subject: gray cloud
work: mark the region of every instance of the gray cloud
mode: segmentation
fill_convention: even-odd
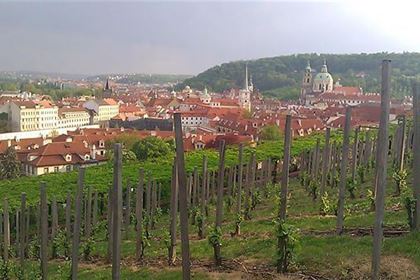
[[[123,72],[164,73],[185,73],[194,74],[214,65],[229,61],[304,52],[332,52],[336,53],[390,51],[405,51],[401,43],[371,26],[356,15],[348,13],[341,3],[225,2],[158,2],[126,2],[48,3],[0,3],[0,70],[24,70],[51,71],[70,73],[100,73]]]

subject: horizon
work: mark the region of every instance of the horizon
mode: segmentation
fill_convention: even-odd
[[[86,76],[116,73],[195,75],[214,66],[230,62],[304,53],[347,54],[389,52],[418,52],[419,39],[411,35],[416,26],[411,24],[411,14],[419,4],[403,1],[406,5],[383,3],[381,13],[375,13],[377,1],[363,3],[364,9],[360,12],[359,1],[350,4],[343,1],[313,2],[217,2],[162,2],[158,3],[144,2],[62,2],[58,3],[44,2],[0,2],[0,27],[6,44],[0,45],[0,71],[55,73]],[[392,12],[393,20],[388,20],[387,14]],[[405,7],[406,15],[397,13]]]
[[[48,71],[26,70],[28,69],[20,70],[14,70],[0,69],[0,72],[26,73],[43,74],[68,75],[81,76],[85,78],[96,76],[101,76],[121,75],[162,75],[185,76],[195,76],[214,67],[219,66],[230,63],[244,61],[248,61],[246,62],[262,59],[268,59],[278,57],[290,56],[301,55],[316,55],[320,56],[327,55],[347,55],[378,54],[382,53],[389,54],[419,53],[420,51],[414,51],[410,52],[404,51],[399,52],[373,52],[365,53],[367,52],[351,53],[296,53],[277,55],[279,56],[263,57],[228,61],[213,65],[199,73],[194,74],[176,73],[156,73],[138,72],[134,73],[128,72],[96,73],[92,73],[88,74],[84,73],[72,73],[60,72]],[[328,65],[328,59],[327,62]]]

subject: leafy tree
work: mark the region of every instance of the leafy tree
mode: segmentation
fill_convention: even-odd
[[[18,162],[16,152],[14,148],[15,147],[9,147],[5,152],[5,153],[0,156],[0,175],[2,179],[11,179],[20,177],[21,173],[21,165],[19,161]]]
[[[172,155],[173,151],[173,146],[167,142],[157,137],[149,136],[139,141],[134,144],[132,150],[135,154],[138,160],[145,160],[158,158],[163,156]]]
[[[261,140],[281,140],[282,138],[279,127],[276,125],[267,125],[269,126],[264,126],[261,131],[260,136]]]
[[[298,98],[303,71],[309,59],[314,71],[319,71],[324,59],[327,59],[328,68],[334,79],[340,79],[340,83],[345,86],[361,86],[365,92],[380,92],[380,80],[378,68],[378,63],[385,58],[391,59],[393,64],[392,75],[392,94],[396,97],[402,97],[410,94],[410,79],[420,74],[420,53],[400,53],[346,54],[307,54],[289,55],[258,59],[249,61],[236,61],[215,66],[177,85],[178,90],[188,85],[194,88],[202,89],[206,87],[211,90],[221,92],[227,89],[243,86],[245,64],[248,64],[248,68],[253,77],[254,86],[266,96],[284,99],[294,99]]]
[[[141,139],[136,136],[132,134],[128,133],[123,133],[119,135],[111,140],[106,142],[106,147],[108,150],[112,148],[115,143],[121,143],[123,147],[123,149],[130,150],[132,150],[136,142],[137,142]]]

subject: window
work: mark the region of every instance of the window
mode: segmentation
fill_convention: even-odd
[[[59,167],[55,166],[57,167],[54,167],[54,172],[59,172]]]
[[[67,165],[66,168],[67,173],[68,172],[71,171],[71,165]]]
[[[47,174],[49,173],[49,168],[47,167],[48,168],[44,168],[44,173]]]

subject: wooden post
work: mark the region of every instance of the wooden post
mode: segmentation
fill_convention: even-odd
[[[188,202],[187,206],[189,210],[191,206],[192,192],[192,183],[193,181],[192,174],[189,174],[189,175],[186,182],[187,182],[187,204]]]
[[[215,225],[215,229],[220,231],[221,227],[223,218],[223,202],[224,172],[225,166],[224,168],[225,154],[225,141],[221,140],[219,145],[219,167],[218,172],[217,195],[216,216]],[[215,265],[220,266],[221,264],[221,253],[220,248],[221,244],[215,242],[214,247]]]
[[[67,243],[70,244],[71,242],[71,235],[72,237],[71,230],[71,203],[72,205],[71,195],[69,191],[67,194],[65,210],[65,219],[66,235]],[[67,255],[70,252],[66,252]]]
[[[356,179],[356,171],[358,163],[358,155],[359,137],[359,129],[361,128],[356,128],[354,136],[354,140],[352,150],[351,174],[352,178],[351,176],[353,183]]]
[[[375,210],[375,220],[373,232],[373,246],[372,269],[372,279],[375,280],[379,279],[380,269],[380,258],[383,235],[383,227],[382,229],[384,214],[384,205],[387,171],[387,147],[389,118],[390,104],[390,75],[391,71],[390,66],[390,60],[384,60],[382,63],[382,76],[381,99],[381,114],[379,128],[377,153],[376,156],[376,163]]]
[[[228,172],[227,189],[227,196],[229,200],[230,200],[232,192],[233,178],[233,171],[234,167],[233,166],[228,168]],[[230,204],[230,201],[229,202]]]
[[[22,192],[21,196],[21,200],[20,221],[20,244],[19,251],[20,265],[23,273],[24,269],[24,264],[26,252],[26,236],[27,232],[26,223],[26,211],[27,213],[26,204],[26,194]]]
[[[287,196],[289,180],[289,169],[290,159],[291,135],[291,115],[287,115],[286,117],[284,143],[283,157],[283,161],[281,181],[280,203],[279,210],[279,219],[284,221],[286,219],[287,201]]]
[[[320,140],[321,139],[317,138],[315,150],[314,154],[313,167],[313,179],[316,180],[318,179],[319,173],[319,169],[320,151]]]
[[[334,187],[335,178],[336,174],[336,164],[337,150],[337,146],[336,141],[334,141],[331,148],[331,159],[330,170],[331,168],[330,175],[331,173],[330,178],[329,185],[332,187]]]
[[[402,117],[400,125],[401,129],[400,133],[398,150],[397,156],[398,154],[397,163],[397,170],[401,173],[404,169],[404,158],[405,154],[406,138],[405,136],[406,132],[406,118],[407,117],[403,116]],[[401,190],[401,186],[398,185],[396,190],[396,194],[400,196]]]
[[[71,270],[72,280],[78,279],[77,273],[78,274],[79,249],[80,237],[81,222],[82,216],[82,206],[83,192],[84,184],[85,168],[81,167],[78,172],[78,185],[75,200],[75,216],[73,230],[72,254],[72,259]]]
[[[325,192],[326,183],[327,179],[328,171],[330,163],[330,128],[328,127],[325,132],[325,144],[324,148],[322,164],[322,168],[320,192],[320,196],[323,196]]]
[[[170,242],[168,250],[168,265],[174,265],[176,256],[176,235],[177,215],[178,193],[178,178],[177,161],[175,157],[174,163],[172,169],[171,186],[170,209],[170,224],[169,228],[170,238]]]
[[[113,227],[112,216],[113,218],[112,211],[113,191],[112,185],[108,190],[107,212],[107,236],[108,240],[107,253],[107,262],[111,264],[112,258],[112,244],[113,238],[112,231]]]
[[[15,248],[17,256],[18,257],[19,257],[20,245],[20,216],[19,209],[16,209],[15,216],[15,226],[14,224],[15,230]]]
[[[150,215],[151,225],[151,229],[155,229],[155,222],[156,206],[157,198],[156,194],[157,188],[157,184],[156,180],[153,180],[152,182],[151,197],[152,201],[151,202],[151,211]]]
[[[193,189],[192,206],[193,208],[197,206],[197,195],[199,178],[198,177],[198,171],[197,167],[194,167],[193,176]]]
[[[9,257],[10,237],[10,224],[9,209],[8,202],[7,198],[4,198],[3,203],[3,225],[4,223],[3,230],[3,235],[4,239],[3,250],[4,248],[3,258],[4,262],[8,262]]]
[[[162,187],[162,183],[159,182],[158,184],[157,195],[157,208],[160,209],[161,209],[161,195]]]
[[[414,135],[413,140],[413,146],[412,150],[413,156],[413,166],[417,169],[420,165],[420,88],[418,82],[414,82],[413,85],[413,131]],[[413,186],[414,198],[416,199],[415,212],[414,210],[413,225],[414,229],[420,232],[420,172],[413,172]]]
[[[216,189],[216,173],[214,170],[212,173],[212,178],[211,191],[211,195],[210,199],[213,201],[214,201]]]
[[[45,280],[47,279],[47,275],[48,249],[48,206],[46,190],[46,186],[44,182],[41,182],[40,193],[40,218],[41,240],[40,248],[41,266],[41,271],[42,279]]]
[[[88,188],[88,190],[87,197],[85,201],[86,205],[86,211],[85,216],[86,214],[86,219],[85,230],[86,228],[85,236],[88,240],[91,236],[92,228],[92,219],[91,221],[92,213],[92,189],[90,185]]]
[[[53,242],[57,234],[58,228],[58,210],[57,201],[55,197],[53,197],[51,204],[51,215],[52,219],[51,224],[51,241]],[[54,247],[56,246],[52,246],[52,255],[51,253],[52,258],[56,258],[57,254],[57,248]]]
[[[181,113],[174,113],[174,125],[176,145],[176,155],[178,172],[179,194],[180,221],[181,227],[181,240],[182,262],[183,280],[188,280],[191,278],[190,267],[190,253],[189,248],[188,225],[188,219],[187,198],[186,179],[184,159],[184,153],[183,140],[181,120]]]
[[[254,152],[251,157],[250,173],[249,190],[249,194],[251,199],[251,203],[250,208],[252,210],[254,209],[256,205],[255,196],[255,186],[256,168],[257,168],[256,161],[256,157],[255,152]],[[250,211],[246,211],[248,212],[248,219],[250,219],[251,218]]]
[[[141,261],[143,257],[143,204],[144,186],[143,188],[144,180],[144,170],[140,168],[139,173],[139,179],[137,188],[136,193],[136,248],[136,257],[138,261]]]
[[[98,219],[97,217],[98,213],[98,193],[96,190],[94,193],[93,208],[92,219],[92,223],[95,227],[97,225]]]
[[[365,145],[363,162],[364,166],[367,170],[370,165],[371,154],[372,150],[372,143],[370,134],[370,130],[367,130],[365,136]]]
[[[347,172],[349,152],[349,143],[351,124],[351,107],[347,107],[346,109],[345,122],[343,143],[342,152],[341,166],[340,170],[339,193],[338,201],[337,220],[337,226],[336,231],[340,236],[343,232],[344,224],[344,207],[345,195],[347,180]]]
[[[112,262],[112,280],[119,280],[120,278],[121,249],[121,231],[122,209],[122,149],[120,143],[116,143],[114,146],[114,165],[113,198],[112,204],[113,212],[112,210],[113,218],[112,217],[113,223],[112,234],[113,239]]]
[[[130,222],[131,216],[131,187],[130,182],[127,182],[126,196],[126,200],[125,217],[124,221],[125,223],[125,239],[128,239],[129,237]]]
[[[148,237],[151,223],[151,196],[152,180],[150,175],[149,175],[147,180],[145,196],[146,201],[145,206],[146,207],[145,211],[147,220],[145,224],[146,224],[145,232]]]
[[[236,211],[237,219],[238,219],[242,216],[241,205],[242,188],[243,178],[243,145],[242,142],[239,146],[238,159],[239,164],[238,167],[238,181],[236,197]],[[240,235],[240,220],[237,220],[235,222],[236,226],[235,227],[235,235]]]
[[[51,204],[51,214],[52,218],[51,229],[51,239],[53,240],[55,237],[57,233],[58,229],[58,210],[57,201],[55,197],[53,197]]]
[[[201,193],[201,197],[200,201],[201,205],[200,213],[201,221],[199,225],[199,238],[202,239],[205,237],[205,224],[206,226],[205,219],[206,199],[205,197],[207,181],[207,156],[203,155],[202,172],[202,176]]]

